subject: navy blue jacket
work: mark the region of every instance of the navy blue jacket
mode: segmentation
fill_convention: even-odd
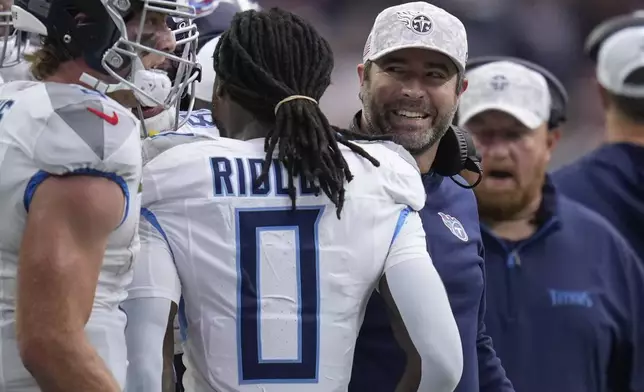
[[[560,192],[569,197],[585,205],[608,219],[629,242],[640,259],[644,261],[644,189],[644,146],[624,143],[606,144],[574,163],[559,170],[553,174],[553,180]]]
[[[482,224],[483,240],[486,248],[487,302],[486,324],[495,344],[495,348],[504,361],[504,366],[518,392],[644,392],[644,273],[635,254],[626,241],[604,218],[576,202],[557,194],[549,181],[544,187],[544,198],[536,220],[540,228],[528,239],[518,242],[500,240]]]
[[[424,175],[423,179],[428,197],[424,208],[420,213],[427,236],[427,245],[435,265],[444,283],[460,332],[464,353],[464,372],[456,392],[505,392],[514,391],[492,347],[492,342],[486,334],[483,319],[485,312],[485,281],[482,243],[480,233],[476,201],[472,191],[461,188],[450,180],[438,175]],[[351,382],[349,392],[393,392],[403,373],[406,363],[405,353],[397,344],[391,330],[384,300],[375,292],[367,307],[365,317],[356,346]],[[464,183],[463,178],[456,178]]]

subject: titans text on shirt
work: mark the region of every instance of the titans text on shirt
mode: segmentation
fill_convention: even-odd
[[[537,219],[540,228],[531,237],[518,243],[500,240],[483,226],[482,231],[486,250],[487,290],[487,304],[486,325],[510,378],[519,392],[581,392],[644,391],[644,363],[643,274],[636,256],[622,236],[602,217],[578,203],[557,194],[551,183],[546,182],[543,200]]]

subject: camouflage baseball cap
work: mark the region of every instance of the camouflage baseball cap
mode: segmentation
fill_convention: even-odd
[[[426,2],[411,2],[387,8],[378,15],[371,30],[366,42],[363,55],[363,62],[376,60],[388,54],[402,49],[413,48],[425,49],[438,52],[450,57],[461,72],[464,70],[468,55],[467,37],[465,27],[459,19],[442,9]]]
[[[531,129],[535,129],[548,121],[552,104],[550,92],[547,81],[543,75],[522,65],[509,61],[498,61],[479,66],[467,72],[468,87],[461,97],[458,112],[458,125],[462,126],[475,116],[489,110],[499,110],[512,116]]]

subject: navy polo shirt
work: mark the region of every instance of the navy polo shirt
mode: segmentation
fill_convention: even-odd
[[[428,174],[423,176],[427,197],[425,206],[420,213],[426,234],[428,248],[436,268],[444,283],[460,333],[464,352],[464,366],[463,375],[456,392],[500,392],[513,391],[489,338],[485,333],[483,318],[485,311],[485,280],[483,256],[483,246],[480,233],[476,201],[472,191],[460,187],[452,181],[441,176]],[[406,363],[406,355],[398,345],[392,333],[384,300],[375,292],[368,304],[364,320],[357,342],[349,392],[393,392],[402,376]],[[457,177],[461,182],[465,183],[464,179]]]
[[[487,302],[486,324],[509,377],[519,392],[644,392],[644,274],[636,255],[623,237],[602,217],[580,204],[558,194],[551,183],[546,182],[541,210],[537,216],[538,230],[528,239],[517,242],[501,240],[482,225],[483,240],[486,248]]]
[[[644,260],[644,185],[644,146],[626,143],[616,143],[605,145],[570,165],[564,167],[553,174],[553,180],[560,192],[584,205],[603,216],[625,237],[637,254],[640,260]]]

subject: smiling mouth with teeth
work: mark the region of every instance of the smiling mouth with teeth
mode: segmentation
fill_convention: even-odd
[[[429,115],[425,113],[403,110],[394,110],[393,112],[396,116],[413,119],[425,119],[429,117]]]

